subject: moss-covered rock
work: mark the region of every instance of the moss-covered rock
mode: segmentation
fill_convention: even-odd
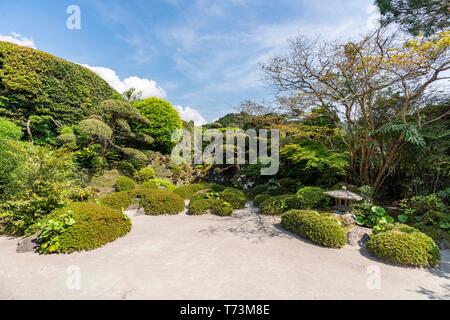
[[[311,241],[326,247],[337,248],[343,247],[347,242],[347,234],[345,229],[337,218],[331,215],[319,213],[315,211],[305,210],[291,210],[282,215],[281,224],[283,228]]]

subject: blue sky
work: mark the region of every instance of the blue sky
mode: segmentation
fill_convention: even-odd
[[[366,32],[377,16],[372,0],[196,0],[192,1],[172,0],[89,0],[72,1],[58,0],[22,0],[4,1],[0,3],[0,40],[7,40],[35,47],[77,63],[83,64],[92,68],[120,91],[133,85],[144,91],[145,95],[156,95],[164,97],[177,106],[184,118],[211,121],[233,110],[242,100],[249,99],[256,100],[271,99],[274,93],[264,80],[259,65],[272,56],[287,51],[287,40],[301,34],[314,38],[333,39],[347,39]],[[69,30],[66,26],[66,21],[69,16],[66,12],[68,5],[78,5],[81,11],[81,30]]]

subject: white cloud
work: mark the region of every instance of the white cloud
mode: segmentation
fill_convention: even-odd
[[[30,47],[36,49],[36,46],[33,40],[25,37],[20,34],[13,32],[12,31],[10,35],[0,35],[0,41],[4,41],[13,43],[22,46]]]
[[[184,107],[177,105],[175,107],[180,115],[181,118],[185,121],[190,121],[192,120],[196,126],[200,126],[206,124],[207,122],[205,118],[203,117],[199,111],[193,108],[189,107]]]
[[[131,88],[135,88],[137,90],[142,92],[142,98],[154,97],[166,98],[166,93],[154,80],[142,78],[135,76],[129,77],[121,80],[115,71],[111,69],[103,67],[99,67],[91,66],[84,64],[81,65],[93,71],[102,78],[110,84],[114,89],[120,93],[122,93]]]

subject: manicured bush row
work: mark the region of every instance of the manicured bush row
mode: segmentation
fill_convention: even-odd
[[[399,264],[407,266],[418,267],[435,267],[439,265],[440,259],[440,254],[439,249],[432,238],[412,227],[401,224],[389,225],[384,231],[372,235],[366,245],[369,252],[376,257],[387,262]]]
[[[283,228],[313,242],[326,247],[335,248],[342,248],[347,242],[347,234],[345,229],[336,217],[326,214],[319,213],[315,211],[305,210],[291,210],[282,215],[281,224]]]

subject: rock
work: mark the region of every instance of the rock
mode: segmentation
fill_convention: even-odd
[[[340,217],[344,225],[346,226],[350,226],[355,224],[355,218],[354,214],[350,213],[346,213]]]
[[[354,226],[348,234],[348,241],[349,245],[354,246],[364,246],[365,244],[369,239],[370,234],[372,234],[372,229],[358,226]]]
[[[18,253],[35,252],[39,247],[35,240],[37,240],[35,236],[31,236],[29,237],[23,238],[20,240],[19,240],[16,251]]]

